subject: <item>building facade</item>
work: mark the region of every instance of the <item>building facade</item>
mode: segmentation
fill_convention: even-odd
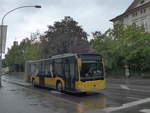
[[[124,13],[110,20],[111,21],[115,24],[114,25],[118,24],[131,25],[133,24],[139,26],[143,26],[145,29],[145,31],[150,32],[150,0],[134,0],[133,2]]]

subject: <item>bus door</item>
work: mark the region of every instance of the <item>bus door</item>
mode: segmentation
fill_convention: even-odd
[[[44,62],[40,62],[40,67],[39,80],[39,85],[41,86],[45,86],[45,72],[44,74],[45,68],[45,63]]]
[[[71,85],[71,89],[75,89],[75,62],[71,62],[70,65],[70,74],[71,78],[70,76],[71,80],[71,84],[69,85]]]
[[[67,59],[66,59],[64,64],[64,68],[65,72],[64,70],[65,74],[65,87],[66,89],[73,90],[75,87],[75,63],[71,61],[70,61]]]
[[[45,80],[43,76],[39,76],[39,85],[41,86],[45,86]]]

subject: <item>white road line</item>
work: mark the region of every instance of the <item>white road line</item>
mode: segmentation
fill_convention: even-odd
[[[126,90],[135,91],[139,92],[150,93],[150,91],[148,89],[146,90],[132,89],[124,89]],[[112,89],[119,90],[121,89],[115,88],[109,88]]]
[[[150,109],[142,109],[144,110],[140,110],[140,112],[145,113],[150,113]]]
[[[150,91],[146,90],[133,89],[132,89],[127,86],[122,84],[123,85],[120,85],[121,88],[127,90],[135,91],[142,92],[146,92],[150,93]],[[113,87],[112,87],[112,89],[117,89]]]
[[[119,86],[123,89],[130,90],[130,88],[125,85],[121,85]]]
[[[133,89],[129,89],[133,91],[143,92],[147,93],[145,92],[150,93],[150,91],[146,90]]]
[[[117,107],[109,107],[103,110],[103,111],[108,113],[120,110],[125,109],[131,107],[132,107],[145,103],[150,102],[150,98],[145,98],[147,99],[143,99],[136,101],[131,102],[121,105],[123,106]],[[149,113],[149,112],[148,111],[148,113]]]
[[[138,100],[142,99],[141,98],[131,97],[126,97],[128,98]]]

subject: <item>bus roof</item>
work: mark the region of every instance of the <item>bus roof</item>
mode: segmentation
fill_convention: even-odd
[[[93,55],[97,56],[101,56],[103,55],[92,53],[67,53],[65,54],[57,55],[50,57],[53,59],[58,58],[62,58],[74,56],[80,56],[89,55],[89,56]]]
[[[51,58],[53,59],[58,58],[62,58],[74,56],[77,56],[77,54],[69,53],[65,53],[67,54],[63,54],[52,56]]]
[[[34,62],[32,63],[37,62],[38,62],[46,60],[55,59],[60,58],[64,58],[68,57],[77,56],[78,57],[87,55],[88,57],[88,55],[91,56],[91,55],[98,56],[102,56],[102,55],[94,53],[64,53],[66,54],[55,55],[49,58],[45,59],[37,60],[33,61],[31,60],[26,62]]]

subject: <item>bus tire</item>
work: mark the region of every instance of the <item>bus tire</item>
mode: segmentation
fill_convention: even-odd
[[[57,81],[56,86],[56,90],[61,92],[63,89],[63,87],[61,81]]]

